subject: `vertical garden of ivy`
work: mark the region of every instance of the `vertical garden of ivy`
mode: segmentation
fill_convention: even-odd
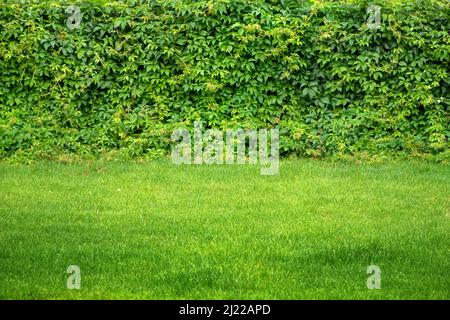
[[[0,6],[0,159],[24,162],[40,159],[54,159],[60,156],[150,158],[167,156],[171,149],[170,132],[179,127],[193,128],[193,121],[203,121],[205,128],[280,128],[281,155],[308,157],[375,155],[421,156],[449,159],[449,110],[450,6],[447,0],[396,1],[368,0],[331,1],[259,0],[204,0],[42,1],[3,0]],[[71,5],[79,6],[82,18],[78,28],[68,29],[66,9]],[[380,28],[370,28],[367,23],[369,5],[378,5],[381,9]]]

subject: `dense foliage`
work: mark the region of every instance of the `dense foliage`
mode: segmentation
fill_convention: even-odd
[[[224,128],[280,128],[281,154],[317,157],[330,155],[389,154],[415,155],[420,154],[448,155],[449,109],[450,7],[447,0],[399,1],[364,0],[342,1],[249,0],[185,1],[178,0],[70,1],[20,1],[2,0],[0,11],[0,158],[15,160],[53,158],[66,154],[104,156],[114,153],[129,157],[157,157],[166,155],[171,148],[170,134],[173,129],[181,127],[193,128],[193,121],[202,120],[205,127]],[[72,4],[79,6],[83,17],[79,28],[68,29],[66,8]],[[381,6],[381,28],[369,28],[367,7],[372,4]]]

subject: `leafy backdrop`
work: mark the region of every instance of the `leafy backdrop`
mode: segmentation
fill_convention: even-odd
[[[164,157],[171,149],[170,132],[179,127],[193,128],[193,121],[202,120],[205,128],[280,128],[281,154],[316,157],[365,154],[432,155],[449,155],[449,107],[450,7],[447,0],[395,1],[297,1],[291,0],[143,1],[18,1],[2,0],[0,11],[0,159],[23,161],[72,155],[84,157],[118,155],[133,158]],[[69,15],[65,11],[71,3],[80,7],[82,18],[79,29],[69,29],[66,24]],[[369,29],[367,7],[372,4],[381,6],[381,24],[379,29]]]

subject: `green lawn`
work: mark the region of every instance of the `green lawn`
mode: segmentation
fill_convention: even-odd
[[[305,161],[282,162],[279,176],[261,176],[256,166],[177,166],[167,162],[138,163],[94,162],[79,164],[40,163],[27,166],[0,163],[0,299],[39,299],[134,298],[157,299],[346,299],[450,299],[450,171],[448,166],[421,162],[405,162],[381,164],[359,164]],[[369,290],[366,285],[368,265],[379,265],[382,271],[381,290]],[[81,269],[81,290],[68,290],[66,286],[68,265],[78,265]]]

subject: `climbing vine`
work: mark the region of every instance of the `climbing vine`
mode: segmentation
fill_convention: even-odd
[[[58,157],[67,154],[101,157],[115,154],[132,158],[164,157],[170,153],[172,129],[193,126],[193,121],[202,121],[205,128],[280,128],[280,154],[314,157],[366,154],[434,155],[449,156],[449,107],[450,7],[447,0],[397,1],[292,1],[228,0],[206,1],[159,0],[99,1],[15,1],[5,0],[0,6],[0,158],[23,161]]]

